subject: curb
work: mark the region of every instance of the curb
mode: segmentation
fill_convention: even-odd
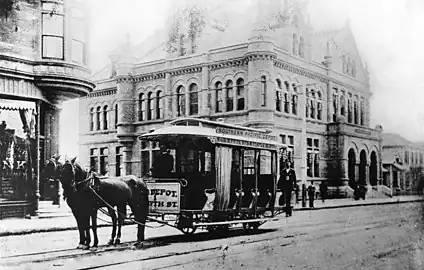
[[[358,207],[369,206],[381,205],[392,204],[411,203],[424,202],[424,199],[414,199],[416,200],[411,200],[380,202],[373,202],[357,204],[349,205],[322,206],[315,208],[311,208],[307,207],[303,208],[293,208],[293,211],[312,211],[329,209],[344,208]],[[55,232],[71,230],[78,230],[77,226],[68,226],[66,227],[60,227],[44,228],[26,229],[19,231],[4,232],[0,232],[0,237],[24,235],[28,234],[37,233]],[[112,224],[98,224],[97,228],[106,227],[112,227]],[[131,222],[125,222],[124,226],[125,225],[135,225]]]
[[[12,236],[16,236],[30,234],[37,233],[58,232],[63,231],[74,230],[78,230],[78,226],[69,226],[65,227],[61,227],[41,228],[27,229],[23,229],[19,231],[4,232],[0,232],[0,237]],[[112,224],[99,224],[98,223],[97,228],[108,227],[112,227]],[[125,221],[124,226],[132,225],[136,224],[131,222],[126,222]]]
[[[406,200],[402,201],[398,200],[398,201],[378,202],[364,203],[348,205],[344,205],[326,206],[321,206],[317,208],[312,208],[308,207],[302,208],[293,208],[293,211],[298,211],[323,210],[327,209],[346,208],[354,207],[369,206],[381,205],[390,204],[394,204],[409,203],[420,202],[424,202],[424,199],[418,199],[414,200]]]

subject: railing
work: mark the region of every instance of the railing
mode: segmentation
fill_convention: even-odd
[[[379,185],[378,187],[378,191],[386,195],[391,197],[393,196],[393,192],[392,189],[391,189],[388,187],[384,185]]]

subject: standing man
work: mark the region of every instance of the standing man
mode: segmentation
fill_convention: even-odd
[[[278,183],[278,188],[283,191],[285,197],[285,201],[286,215],[287,217],[292,215],[291,199],[291,195],[294,187],[296,184],[296,176],[295,172],[292,168],[291,170],[291,165],[290,161],[287,161],[286,164],[285,168],[281,171],[280,176]]]
[[[312,180],[307,190],[309,199],[309,206],[310,208],[314,208],[315,189],[315,185],[314,187],[313,182]]]
[[[327,187],[326,182],[322,182],[320,185],[320,192],[322,201],[324,204],[326,197],[327,199],[327,191],[328,191]]]
[[[172,169],[173,171],[174,161],[173,157],[170,153],[170,150],[168,149],[163,145],[161,145],[160,148],[161,153],[160,154],[154,161],[152,171],[152,176],[155,177],[167,178],[171,177]]]

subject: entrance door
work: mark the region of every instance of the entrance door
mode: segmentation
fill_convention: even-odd
[[[360,157],[359,174],[359,179],[358,184],[361,185],[366,185],[366,169],[367,161],[365,149],[360,152]]]

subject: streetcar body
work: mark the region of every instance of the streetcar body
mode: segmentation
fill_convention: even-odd
[[[283,212],[284,208],[278,205],[276,185],[277,181],[277,163],[279,152],[287,147],[278,142],[275,136],[266,131],[218,122],[191,118],[184,118],[173,121],[169,125],[142,135],[138,138],[146,142],[158,144],[164,147],[172,157],[172,169],[165,177],[160,170],[155,174],[143,177],[149,188],[149,214],[153,216],[175,216],[175,227],[186,233],[194,232],[198,228],[205,228],[209,230],[225,229],[234,224],[241,223],[246,228],[258,228],[262,223],[275,218],[276,214]]]

